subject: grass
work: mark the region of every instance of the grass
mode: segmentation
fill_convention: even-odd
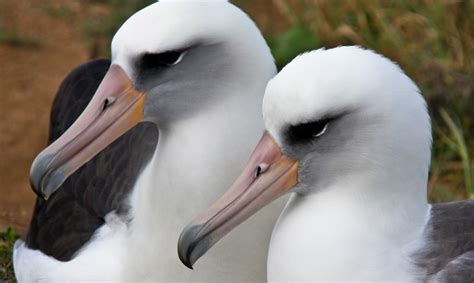
[[[60,4],[54,3],[50,1],[48,1],[43,4],[46,11],[48,15],[54,18],[73,20],[77,17],[77,14],[69,5],[65,4]]]
[[[14,243],[20,236],[9,226],[4,232],[0,232],[0,282],[15,282],[13,270],[13,265],[11,255],[12,257],[12,252]]]
[[[5,44],[10,46],[19,47],[31,47],[36,48],[40,46],[40,43],[38,39],[24,35],[16,31],[12,30],[6,30],[0,26],[0,44]]]
[[[38,39],[23,34],[11,28],[7,29],[4,25],[4,19],[0,16],[0,44],[16,47],[31,47],[36,48],[40,46],[40,43]],[[0,0],[0,10],[5,9],[5,0]]]
[[[462,128],[457,125],[450,116],[445,109],[441,109],[440,112],[442,118],[451,133],[451,137],[441,131],[439,133],[442,140],[450,147],[452,151],[456,152],[462,162],[462,166],[464,175],[464,179],[465,193],[466,196],[474,199],[474,188],[472,183],[473,179],[471,167],[471,161],[462,129]]]

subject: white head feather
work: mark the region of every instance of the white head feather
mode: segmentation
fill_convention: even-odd
[[[270,68],[274,68],[271,54],[267,45],[255,24],[246,14],[233,5],[224,0],[201,0],[197,1],[175,0],[160,1],[145,8],[135,14],[126,21],[117,32],[112,41],[112,62],[120,65],[133,77],[133,67],[131,63],[139,54],[148,53],[158,53],[183,49],[199,43],[209,45],[217,43],[222,43],[233,48],[232,55],[243,64],[247,64],[247,71],[265,72]],[[262,66],[258,64],[265,60],[270,63]]]

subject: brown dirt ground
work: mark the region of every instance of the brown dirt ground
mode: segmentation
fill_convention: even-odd
[[[4,0],[0,9],[0,18],[5,29],[14,30],[23,36],[33,38],[37,41],[38,46],[14,46],[7,44],[0,44],[0,88],[2,92],[0,96],[0,149],[0,231],[10,224],[21,233],[25,232],[34,203],[35,196],[29,187],[28,174],[30,165],[36,154],[46,145],[50,107],[58,86],[66,74],[74,67],[87,59],[86,49],[77,33],[64,20],[51,16],[43,1],[31,0]]]

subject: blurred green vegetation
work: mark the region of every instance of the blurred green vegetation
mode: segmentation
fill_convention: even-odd
[[[9,226],[4,232],[0,232],[0,282],[15,282],[13,271],[12,257],[12,252],[14,243],[20,236]]]
[[[41,45],[38,39],[31,37],[25,35],[20,33],[14,29],[7,29],[4,25],[3,19],[0,16],[0,43],[3,44],[15,47],[37,47]],[[5,4],[3,0],[0,0],[0,10],[5,8]]]
[[[24,35],[16,31],[12,30],[8,30],[4,29],[0,24],[0,43],[1,43],[16,47],[39,47],[40,43],[38,39]]]
[[[474,127],[474,99],[473,95],[474,83],[474,23],[471,18],[474,13],[474,1],[411,0],[395,1],[380,1],[280,0],[267,0],[267,4],[276,6],[277,13],[265,16],[271,18],[270,22],[285,21],[289,23],[281,30],[264,32],[280,69],[299,53],[322,47],[330,48],[341,45],[359,45],[383,54],[399,64],[418,85],[428,102],[433,125],[433,155],[429,185],[429,199],[434,202],[447,201],[474,197],[473,177]],[[108,57],[111,38],[122,22],[140,8],[154,2],[149,0],[88,0],[108,5],[112,10],[108,17],[90,17],[83,26],[84,38],[90,41],[101,42],[99,54]],[[261,17],[267,10],[252,12],[252,7],[258,0],[242,0],[237,3],[250,13],[258,24]]]

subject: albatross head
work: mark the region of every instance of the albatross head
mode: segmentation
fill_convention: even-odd
[[[275,66],[269,49],[255,24],[240,10],[226,1],[209,0],[197,1],[173,1],[167,0],[150,5],[129,18],[117,32],[112,43],[112,63],[110,68],[90,103],[75,123],[56,141],[40,153],[32,164],[30,178],[32,186],[39,195],[47,198],[75,171],[113,141],[139,122],[145,120],[156,122],[160,129],[180,120],[187,119],[216,106],[221,100],[238,95],[241,100],[251,100],[258,104],[261,97],[255,96],[255,92],[235,91],[256,88],[265,84],[275,74]]]
[[[264,98],[263,109],[266,131],[241,175],[221,198],[186,227],[181,236],[179,244],[180,259],[189,267],[215,243],[233,228],[267,204],[290,190],[302,196],[318,193],[338,187],[342,192],[353,189],[352,183],[358,183],[362,189],[354,194],[360,197],[364,194],[382,195],[388,193],[426,200],[426,183],[430,160],[431,128],[425,102],[417,87],[396,64],[374,52],[357,47],[340,47],[328,50],[321,49],[301,55],[296,58],[268,83]],[[387,183],[404,182],[404,186],[387,186]]]

